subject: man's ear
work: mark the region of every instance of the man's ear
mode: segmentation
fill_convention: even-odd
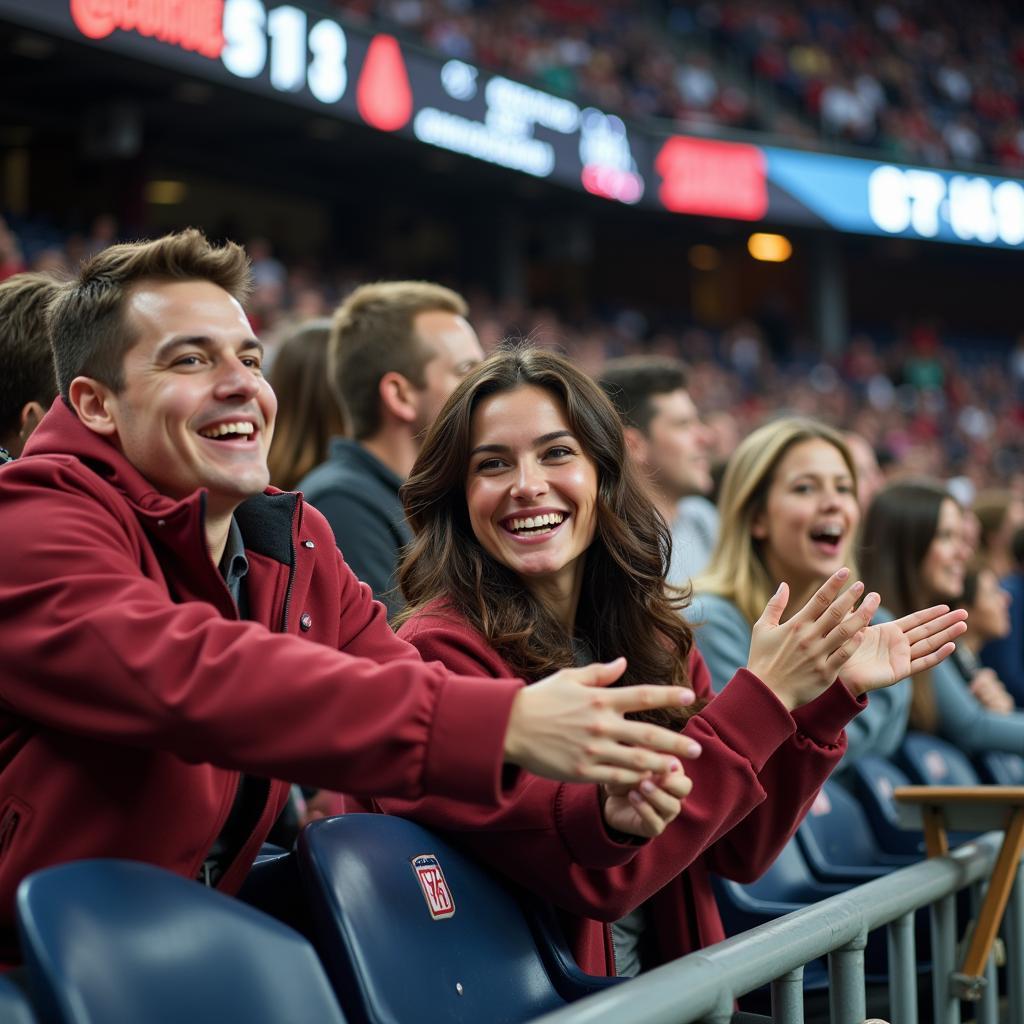
[[[19,420],[19,436],[23,444],[39,424],[46,410],[41,403],[33,400],[26,403],[21,410]]]
[[[416,421],[418,413],[418,392],[404,375],[395,371],[389,371],[382,376],[378,386],[378,393],[386,414],[401,422],[412,423]]]
[[[625,426],[623,432],[627,451],[634,462],[641,466],[645,466],[647,461],[648,447],[647,439],[643,432],[632,426]]]
[[[91,378],[81,376],[76,378],[70,383],[68,396],[72,407],[81,422],[91,430],[101,435],[109,437],[116,435],[117,428],[112,409],[116,401],[116,397],[109,387],[101,382]]]

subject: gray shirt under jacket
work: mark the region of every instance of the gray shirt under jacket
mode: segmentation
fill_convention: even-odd
[[[714,548],[719,528],[719,515],[716,506],[705,497],[695,495],[682,499],[678,504],[676,521],[671,525],[672,541],[672,555],[670,567],[666,577],[668,583],[677,587],[684,587],[707,566]]]
[[[738,669],[747,665],[753,628],[734,603],[718,595],[705,593],[694,595],[693,602],[686,612],[686,618],[693,625],[695,641],[709,669],[713,688],[717,693],[726,685]],[[846,726],[848,749],[836,772],[842,772],[859,758],[868,755],[891,757],[901,743],[907,728],[911,691],[909,682],[904,681],[871,693],[866,708]],[[880,618],[881,610],[873,621],[888,621],[893,617]]]
[[[396,572],[401,550],[412,538],[399,497],[399,489],[404,481],[358,442],[345,438],[332,438],[328,459],[304,477],[296,488],[330,523],[343,557],[357,577],[369,585],[375,597],[387,606],[390,619],[402,608],[403,602],[397,587]]]

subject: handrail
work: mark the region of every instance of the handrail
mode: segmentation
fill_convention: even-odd
[[[728,1020],[736,997],[776,979],[825,954],[844,947],[863,948],[867,933],[988,877],[1002,841],[1002,832],[990,832],[944,856],[906,867],[654,969],[629,982],[536,1019],[534,1024],[685,1024],[703,1019]]]

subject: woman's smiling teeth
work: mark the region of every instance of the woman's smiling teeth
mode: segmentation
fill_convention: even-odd
[[[208,438],[215,439],[231,436],[247,436],[255,434],[255,428],[252,423],[243,421],[225,423],[206,428],[199,431],[200,435]]]
[[[829,543],[837,543],[841,540],[844,531],[841,525],[833,523],[831,524],[824,524],[814,528],[811,532],[812,539]]]
[[[518,534],[535,534],[549,532],[562,523],[565,517],[565,513],[547,513],[539,515],[519,518],[513,518],[505,521],[504,526],[511,531]]]

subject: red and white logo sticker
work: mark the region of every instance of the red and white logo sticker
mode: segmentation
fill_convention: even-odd
[[[422,854],[412,858],[411,863],[418,880],[431,915],[436,920],[451,917],[455,912],[454,901],[437,857],[432,854]]]

